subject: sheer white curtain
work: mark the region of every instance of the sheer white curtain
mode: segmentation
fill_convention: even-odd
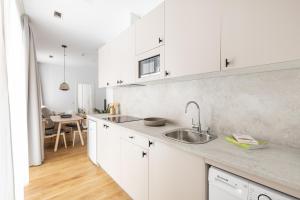
[[[0,134],[0,199],[11,200],[15,199],[14,177],[13,168],[12,145],[12,140],[10,124],[10,114],[9,105],[8,86],[7,69],[6,60],[5,40],[4,31],[4,4],[3,0],[0,0],[0,92],[1,96],[0,101],[0,125],[1,129]]]
[[[33,33],[30,26],[28,16],[24,15],[22,16],[23,22],[23,29],[25,45],[25,58],[27,70],[27,93],[28,91],[27,100],[27,107],[28,119],[27,117],[28,125],[28,134],[29,164],[34,166],[42,164],[43,159],[44,155],[43,149],[43,138],[41,108],[41,86],[36,56],[36,52]]]

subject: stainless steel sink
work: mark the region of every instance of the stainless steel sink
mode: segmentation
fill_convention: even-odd
[[[165,133],[164,135],[170,139],[185,143],[194,144],[201,144],[206,143],[217,138],[217,136],[208,134],[207,132],[198,132],[192,129],[182,128]]]

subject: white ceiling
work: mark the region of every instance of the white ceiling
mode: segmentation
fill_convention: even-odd
[[[97,66],[97,51],[99,47],[115,37],[130,25],[130,13],[134,13],[138,15],[143,16],[164,0],[23,0],[24,4],[25,13],[28,14],[31,20],[34,34],[37,51],[37,56],[38,62],[45,63],[50,63],[58,65],[63,65],[63,50],[61,44],[69,45],[66,51],[66,66],[77,67],[75,66],[93,67]],[[61,12],[63,15],[62,19],[55,18],[53,14],[55,10]],[[49,55],[54,55],[53,59],[49,58]]]

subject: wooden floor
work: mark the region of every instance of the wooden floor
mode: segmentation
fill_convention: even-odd
[[[102,169],[93,165],[87,157],[86,146],[83,147],[78,144],[74,148],[68,143],[68,149],[64,149],[61,143],[58,150],[55,154],[53,151],[53,145],[48,146],[45,151],[45,161],[43,165],[36,167],[30,167],[30,184],[25,189],[25,200],[45,200],[49,199],[62,200],[75,200],[79,199],[94,200],[129,200],[130,198]]]

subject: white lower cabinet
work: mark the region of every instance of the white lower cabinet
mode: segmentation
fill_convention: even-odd
[[[171,147],[165,144],[158,142],[153,142],[149,149],[149,200],[205,200],[206,186],[205,164],[203,159],[193,155]]]
[[[120,183],[120,134],[118,130],[119,128],[108,123],[103,122],[99,122],[98,128],[99,126],[97,137],[97,161],[100,166],[118,183]]]
[[[128,141],[121,139],[121,183],[120,183],[123,188],[133,199],[138,200],[148,200],[148,150],[141,147]]]
[[[114,124],[108,123],[99,119],[97,126],[97,162],[134,200],[205,200],[206,194],[206,172],[204,160],[197,156],[180,150],[163,143],[155,141],[150,142],[147,138],[142,136],[137,133]]]

